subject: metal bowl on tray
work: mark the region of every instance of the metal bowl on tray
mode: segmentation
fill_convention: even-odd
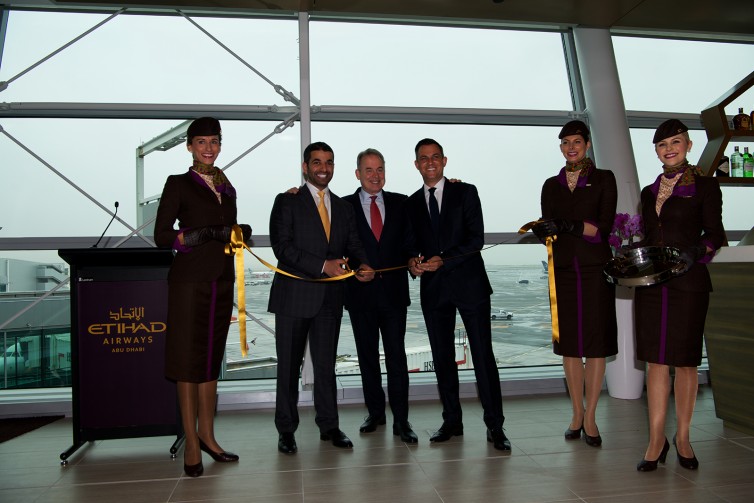
[[[617,285],[630,287],[651,286],[666,281],[683,273],[683,264],[680,258],[680,252],[678,248],[663,246],[648,246],[619,251],[617,256],[613,257],[606,265],[603,270],[606,280]]]

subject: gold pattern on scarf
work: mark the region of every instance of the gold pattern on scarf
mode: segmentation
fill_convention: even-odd
[[[677,172],[671,179],[661,175],[660,184],[658,191],[655,208],[658,216],[660,215],[661,209],[665,201],[671,196],[675,186],[681,178]]]

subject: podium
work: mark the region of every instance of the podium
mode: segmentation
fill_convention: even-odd
[[[61,249],[57,254],[71,266],[71,337],[73,445],[60,455],[61,464],[67,464],[67,459],[86,442],[97,440],[177,435],[169,453],[174,457],[184,438],[181,424],[175,383],[164,378],[164,358],[167,321],[168,273],[173,257],[171,250],[151,248]]]

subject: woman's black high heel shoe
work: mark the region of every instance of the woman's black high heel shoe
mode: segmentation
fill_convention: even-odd
[[[233,453],[229,452],[222,452],[218,453],[213,451],[200,439],[199,440],[200,449],[211,456],[215,462],[235,462],[239,460],[239,456]]]
[[[585,441],[587,445],[591,446],[592,447],[600,447],[602,444],[602,439],[600,435],[595,436],[591,436],[587,434],[585,430],[584,431]]]
[[[570,429],[570,428],[566,430],[564,436],[566,440],[577,440],[581,438],[581,431],[583,430],[583,426],[576,429]]]
[[[193,465],[188,465],[184,464],[184,472],[190,477],[196,478],[202,475],[204,470],[203,469],[203,465],[201,461],[197,464]]]
[[[650,461],[643,459],[637,466],[637,470],[642,472],[646,472],[653,471],[657,469],[658,462],[665,463],[667,454],[670,446],[666,437],[665,442],[662,450],[659,456],[656,460]]]
[[[695,455],[690,458],[683,457],[678,451],[676,443],[676,437],[674,434],[673,440],[673,444],[676,449],[677,453],[677,458],[680,465],[685,469],[694,470],[698,469],[699,463]]]

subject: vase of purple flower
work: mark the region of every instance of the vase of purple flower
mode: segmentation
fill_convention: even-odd
[[[639,240],[643,238],[643,226],[640,214],[632,215],[625,213],[617,213],[615,217],[610,236],[608,238],[608,242],[617,254],[620,254],[621,250],[632,248],[634,240]]]

